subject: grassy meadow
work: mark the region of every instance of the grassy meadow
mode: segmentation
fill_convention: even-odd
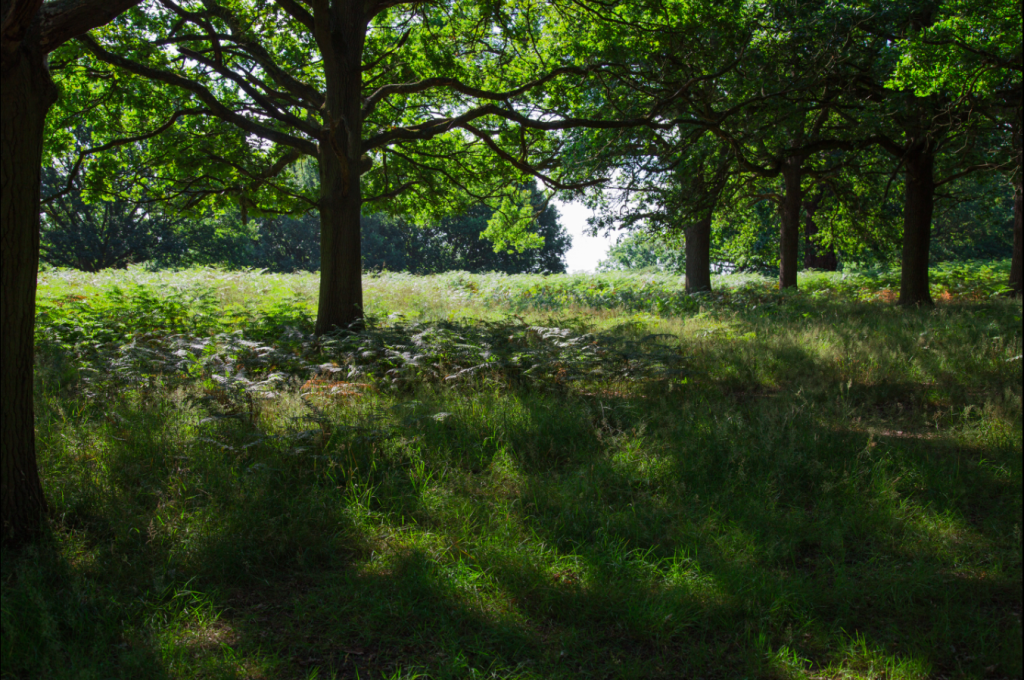
[[[749,275],[717,277],[715,293],[687,296],[678,276],[618,273],[593,276],[371,275],[365,279],[366,328],[313,338],[317,277],[217,270],[76,272],[57,269],[40,273],[37,336],[37,434],[41,475],[53,513],[45,544],[2,559],[2,678],[389,678],[772,678],[1021,678],[1022,306],[1002,295],[1008,262],[933,269],[934,310],[896,307],[897,272],[805,273],[799,292],[779,293],[772,279]]]

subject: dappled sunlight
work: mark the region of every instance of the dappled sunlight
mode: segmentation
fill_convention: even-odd
[[[531,300],[554,294],[547,280],[453,274],[423,278],[378,274],[368,281],[376,316],[361,332],[313,338],[307,312],[258,302],[261,286],[278,288],[271,301],[312,292],[305,279],[221,272],[222,281],[133,272],[140,282],[173,292],[85,290],[86,300],[43,308],[40,324],[39,452],[60,562],[109,602],[132,603],[99,634],[146,660],[150,677],[385,677],[418,672],[445,679],[486,672],[504,678],[721,676],[779,678],[983,676],[994,662],[1007,675],[1019,667],[1021,420],[1020,362],[1006,361],[1020,347],[1019,303],[985,302],[933,312],[904,312],[872,302],[821,302],[755,288],[696,300],[685,317],[623,308],[639,279],[608,279],[585,295],[606,295],[617,307],[584,308],[569,290],[563,307],[518,308],[516,291],[531,290]],[[227,322],[214,314],[211,299],[235,309]]]

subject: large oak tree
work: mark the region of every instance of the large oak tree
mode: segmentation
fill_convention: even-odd
[[[362,316],[359,218],[367,207],[382,207],[396,213],[442,215],[475,200],[491,200],[500,208],[494,231],[516,236],[525,199],[514,187],[530,174],[549,188],[566,189],[555,132],[572,128],[608,128],[650,124],[649,110],[630,117],[569,117],[553,93],[574,88],[603,72],[600,64],[575,62],[547,49],[543,33],[551,5],[540,2],[436,2],[381,0],[278,0],[269,3],[244,0],[163,0],[143,7],[102,31],[81,39],[81,44],[98,62],[146,81],[163,105],[155,110],[158,121],[181,117],[175,132],[173,194],[231,194],[245,209],[266,210],[292,188],[282,181],[288,167],[304,156],[314,159],[319,172],[319,194],[304,198],[319,211],[321,223],[321,274],[316,333],[357,324]],[[248,165],[253,156],[261,157],[262,168]]]

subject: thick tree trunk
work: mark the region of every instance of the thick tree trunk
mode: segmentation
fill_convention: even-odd
[[[901,287],[899,301],[900,305],[933,305],[929,288],[929,253],[935,188],[933,175],[934,165],[934,151],[927,142],[913,143],[905,154],[905,169],[904,231],[901,267]]]
[[[334,328],[348,328],[362,319],[363,314],[360,224],[361,196],[358,178],[345,183],[341,160],[322,144],[319,161],[321,185],[320,212],[321,234],[321,274],[317,322],[315,332],[319,335]]]
[[[801,185],[803,157],[795,156],[789,158],[783,163],[782,172],[785,185],[785,193],[780,209],[781,222],[780,247],[780,289],[797,287],[799,244],[799,223],[803,194]]]
[[[804,263],[805,268],[832,271],[837,271],[837,258],[833,247],[823,248],[814,237],[820,232],[815,220],[815,216],[820,200],[820,194],[810,201],[804,203],[804,232],[805,240]]]
[[[47,113],[57,96],[57,90],[48,72],[45,56],[37,49],[22,49],[15,62],[0,75],[0,180],[0,335],[0,409],[3,418],[0,427],[0,516],[3,544],[16,546],[29,541],[41,532],[47,507],[38,473],[34,435],[33,382],[34,346],[34,311],[39,251],[39,206],[43,133]]]
[[[685,231],[685,288],[687,293],[706,291],[711,291],[710,263],[711,228],[713,215],[710,211],[707,216],[690,225]]]
[[[361,208],[360,175],[364,169],[361,159],[362,107],[362,57],[367,27],[363,2],[359,0],[336,0],[329,5],[319,4],[315,10],[316,35],[324,60],[325,88],[324,129],[319,143],[321,236],[321,278],[317,319],[315,331],[318,335],[336,328],[349,328],[363,319],[361,276],[360,218]]]

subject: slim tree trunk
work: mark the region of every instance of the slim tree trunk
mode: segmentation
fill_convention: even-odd
[[[820,232],[815,220],[815,215],[820,202],[820,193],[813,200],[804,203],[804,233],[805,239],[804,264],[805,268],[832,271],[837,271],[837,258],[833,247],[823,248],[814,237]]]
[[[316,37],[324,58],[325,90],[324,127],[319,144],[321,236],[321,277],[316,334],[322,334],[334,328],[347,328],[363,319],[361,276],[360,220],[361,206],[360,175],[365,169],[361,160],[362,106],[362,57],[367,27],[363,2],[359,0],[335,0],[329,7],[322,5],[315,9]]]
[[[900,305],[933,305],[929,288],[929,253],[935,188],[933,174],[935,153],[928,141],[911,144],[905,155],[905,168],[904,232],[901,265],[901,287],[899,301]]]
[[[1024,234],[1022,234],[1022,200],[1024,192],[1022,187],[1022,146],[1022,110],[1019,106],[1013,126],[1012,142],[1016,165],[1013,176],[1014,196],[1014,237],[1009,284],[1018,298],[1022,295],[1022,254],[1022,247],[1024,247]]]
[[[782,170],[785,186],[785,194],[780,210],[781,219],[780,250],[780,289],[795,288],[797,284],[799,261],[799,223],[803,194],[801,185],[802,179],[802,166],[803,158],[799,156],[789,157],[783,164]]]
[[[707,215],[687,228],[685,234],[685,288],[687,293],[706,291],[711,291],[710,268],[710,258],[711,228],[713,215],[710,210]]]
[[[43,135],[47,111],[56,100],[57,90],[50,77],[43,52],[36,46],[22,49],[15,62],[0,75],[3,94],[0,98],[0,324],[2,331],[0,346],[0,408],[3,417],[0,426],[0,517],[3,544],[16,546],[32,540],[41,531],[47,507],[38,473],[34,435],[33,380],[34,348],[34,310],[39,251],[39,207]]]

